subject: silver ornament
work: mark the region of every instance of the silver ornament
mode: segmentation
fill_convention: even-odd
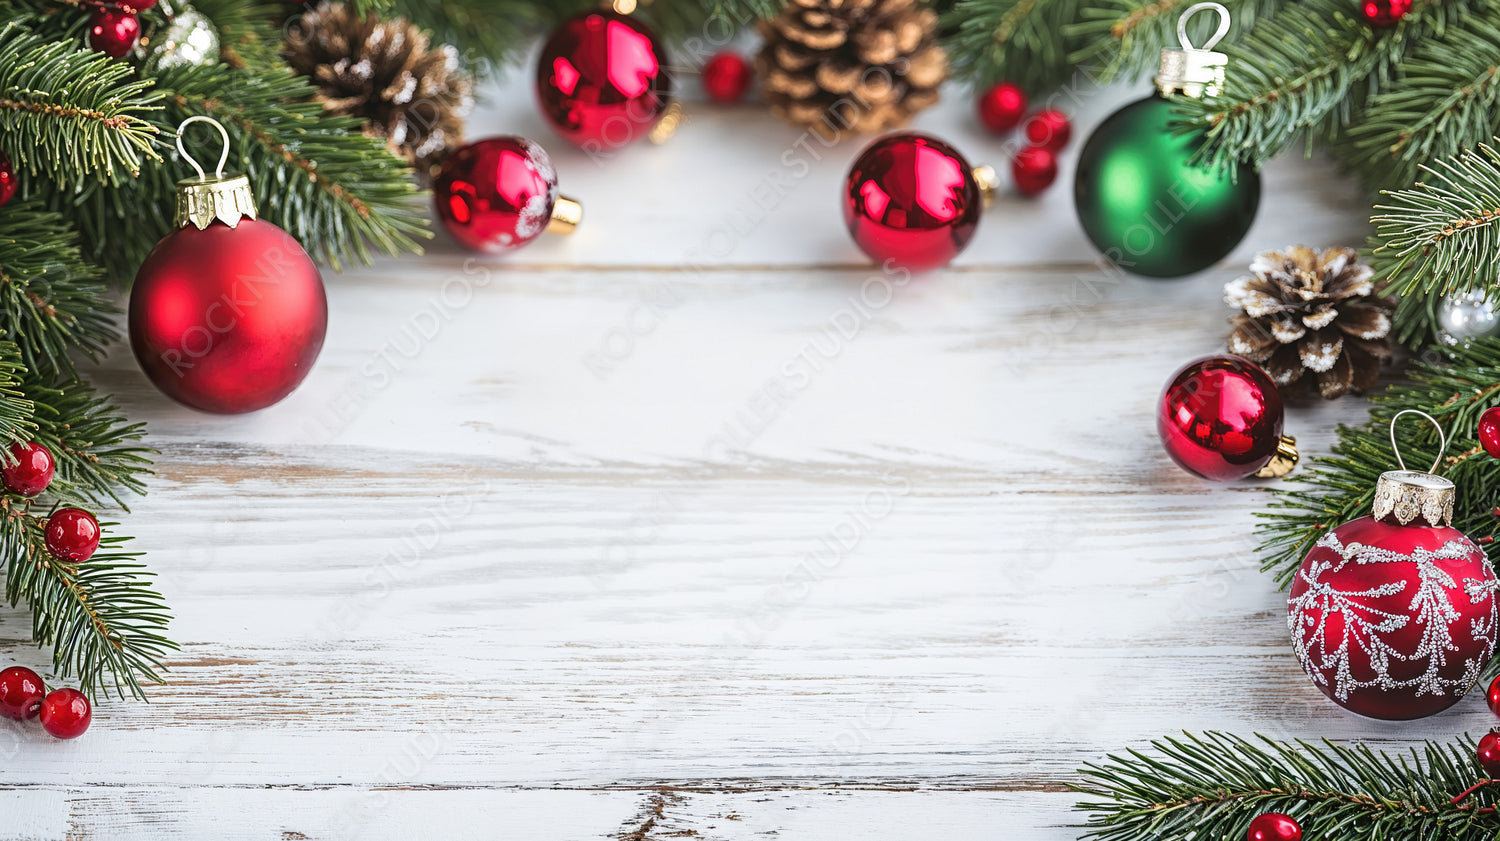
[[[1500,313],[1496,309],[1495,302],[1487,300],[1486,290],[1481,289],[1446,297],[1438,307],[1437,318],[1439,337],[1443,343],[1456,346],[1476,338],[1500,335]]]
[[[155,43],[147,63],[147,70],[154,72],[176,66],[208,66],[220,61],[220,36],[212,23],[206,16],[191,8],[184,8],[156,36]]]

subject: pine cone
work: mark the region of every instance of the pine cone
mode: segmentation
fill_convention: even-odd
[[[1354,248],[1330,248],[1320,251],[1302,245],[1258,254],[1250,266],[1252,273],[1225,286],[1225,302],[1244,311],[1231,319],[1234,329],[1228,340],[1228,350],[1262,365],[1287,398],[1308,391],[1314,380],[1322,397],[1329,400],[1350,392],[1363,393],[1376,383],[1381,364],[1394,354],[1389,336],[1394,302],[1375,293],[1370,266],[1359,263]]]
[[[765,42],[757,61],[766,96],[773,111],[791,123],[809,128],[827,139],[835,139],[844,132],[875,133],[904,125],[912,115],[938,102],[938,87],[947,75],[947,59],[937,41],[937,14],[915,0],[790,0],[778,16],[759,24]]]
[[[422,174],[431,175],[449,149],[462,144],[464,118],[472,108],[472,81],[459,67],[457,52],[450,46],[432,47],[429,35],[403,18],[381,19],[374,12],[362,17],[347,3],[325,2],[304,13],[288,33],[284,48],[285,57],[296,72],[310,77],[320,91],[318,96],[326,112],[363,118],[365,135],[386,139],[392,153],[412,163]]]

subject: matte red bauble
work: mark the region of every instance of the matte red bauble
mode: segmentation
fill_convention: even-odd
[[[705,65],[702,72],[702,84],[709,98],[721,104],[731,104],[737,102],[743,98],[754,78],[754,73],[748,61],[736,52],[726,51],[715,55]]]
[[[1228,482],[1254,475],[1279,476],[1290,470],[1297,458],[1293,439],[1282,435],[1284,409],[1280,396],[1268,375],[1252,362],[1236,356],[1216,355],[1195,360],[1171,375],[1159,399],[1157,410],[1157,432],[1168,455],[1185,470],[1205,479]]]
[[[128,319],[131,345],[144,372],[164,394],[184,404],[208,412],[235,414],[266,408],[288,396],[310,372],[324,343],[329,312],[320,272],[298,242],[280,227],[258,218],[247,178],[216,175],[185,180],[178,183],[178,229],[160,242],[142,264],[131,293]]]
[[[95,50],[114,58],[121,58],[128,54],[138,43],[141,30],[140,20],[136,14],[122,9],[102,7],[94,10],[91,16],[88,33],[88,43]]]
[[[0,151],[0,208],[8,203],[14,195],[18,186],[18,181],[10,157],[5,153]]]
[[[1413,0],[1358,0],[1361,17],[1371,26],[1377,28],[1384,28],[1392,26],[1405,17],[1411,10],[1413,6]]]
[[[1491,407],[1482,413],[1478,422],[1477,431],[1477,437],[1481,445],[1487,454],[1495,458],[1500,458],[1500,407]]]
[[[1273,812],[1259,815],[1253,819],[1247,832],[1246,841],[1301,841],[1304,833],[1299,823],[1288,815]]]
[[[536,87],[542,114],[565,139],[593,152],[622,146],[648,135],[671,102],[672,84],[663,67],[669,64],[662,43],[651,29],[633,18],[602,9],[579,14],[562,23],[543,46],[538,65]]]
[[[1002,81],[994,85],[981,94],[976,103],[978,115],[982,124],[993,134],[1005,134],[1019,125],[1025,114],[1028,104],[1027,97],[1021,88],[1009,82]]]
[[[843,217],[856,244],[878,264],[890,263],[916,272],[944,266],[965,248],[975,234],[984,203],[982,184],[965,158],[949,144],[928,135],[912,132],[897,132],[878,139],[861,152],[847,176],[843,197]],[[988,182],[994,175],[986,169],[979,174]]]
[[[1012,171],[1014,183],[1018,192],[1026,196],[1036,196],[1043,192],[1055,182],[1058,172],[1057,162],[1052,152],[1043,147],[1029,147],[1018,152],[1012,162]]]
[[[1029,143],[1055,153],[1063,149],[1071,139],[1071,125],[1067,116],[1060,111],[1053,109],[1046,109],[1035,114],[1026,123],[1025,133]]]
[[[1341,707],[1369,718],[1407,720],[1436,714],[1456,703],[1477,681],[1495,649],[1497,613],[1495,591],[1500,585],[1483,551],[1452,525],[1454,483],[1431,473],[1401,469],[1383,473],[1377,483],[1371,515],[1339,525],[1323,534],[1301,563],[1289,593],[1288,624],[1296,654],[1317,687]]]
[[[519,248],[545,231],[570,234],[581,219],[581,206],[575,201],[558,195],[556,172],[546,152],[537,144],[522,137],[506,136],[482,140],[463,147],[447,158],[433,188],[437,216],[456,240],[473,251],[497,253]]]

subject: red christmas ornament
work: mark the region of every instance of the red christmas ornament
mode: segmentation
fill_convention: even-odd
[[[1290,816],[1280,813],[1264,813],[1253,819],[1246,836],[1246,841],[1302,841],[1302,829],[1299,823]]]
[[[1481,737],[1478,743],[1476,753],[1476,759],[1488,777],[1493,779],[1500,778],[1500,734],[1490,732]]]
[[[101,532],[97,519],[90,513],[74,507],[65,507],[54,512],[47,520],[44,531],[45,546],[53,556],[65,562],[78,563],[88,560],[98,548]]]
[[[141,31],[141,24],[137,15],[121,8],[107,7],[99,7],[92,12],[87,39],[91,48],[117,59],[125,56],[137,45]]]
[[[1493,680],[1488,689],[1486,696],[1487,704],[1494,715],[1500,716],[1500,676]]]
[[[748,61],[736,52],[724,51],[715,55],[705,64],[702,74],[702,84],[710,99],[721,104],[734,104],[742,99],[753,81],[754,73]]]
[[[1368,25],[1378,28],[1384,28],[1392,26],[1401,20],[1412,10],[1413,0],[1359,0],[1359,12]]]
[[[1012,161],[1012,174],[1017,191],[1026,196],[1035,196],[1044,191],[1054,183],[1058,173],[1056,160],[1052,152],[1045,148],[1032,146],[1021,150]]]
[[[546,152],[537,144],[522,137],[506,136],[487,139],[463,147],[448,157],[433,188],[437,215],[456,240],[473,251],[496,253],[517,249],[544,232],[571,233],[581,220],[582,207],[574,200],[559,196],[555,170]]]
[[[18,181],[10,157],[5,153],[0,151],[0,208],[8,203],[14,195],[18,187]]]
[[[55,475],[55,464],[51,452],[45,447],[36,443],[12,444],[9,449],[10,456],[15,460],[14,464],[0,468],[0,477],[7,492],[23,496],[34,496],[46,490]]]
[[[1025,132],[1029,143],[1055,153],[1062,150],[1068,143],[1071,137],[1071,125],[1067,116],[1060,111],[1053,109],[1045,109],[1032,116],[1026,123]]]
[[[1158,400],[1157,431],[1167,453],[1180,467],[1202,478],[1226,482],[1253,476],[1280,476],[1290,470],[1297,458],[1293,439],[1282,436],[1284,410],[1279,393],[1265,371],[1242,357],[1215,355],[1192,361],[1172,375]]]
[[[981,123],[992,133],[1001,135],[1009,132],[1019,125],[1025,114],[1028,104],[1027,97],[1021,88],[1009,82],[1001,81],[983,92],[977,101],[977,110]]]
[[[0,672],[0,716],[15,720],[25,720],[37,716],[46,693],[44,681],[33,671],[23,667],[10,667]]]
[[[1497,602],[1494,593],[1500,585],[1483,551],[1451,524],[1454,501],[1454,483],[1429,472],[1409,471],[1403,468],[1382,474],[1376,486],[1372,514],[1326,531],[1305,557],[1289,592],[1288,623],[1297,657],[1320,690],[1345,709],[1374,719],[1407,720],[1435,714],[1456,703],[1478,680],[1496,645]],[[1444,436],[1434,468],[1447,447]]]
[[[281,401],[303,381],[319,355],[327,329],[327,301],[319,270],[295,239],[276,225],[258,218],[247,177],[222,175],[223,157],[217,174],[178,182],[177,230],[158,243],[139,270],[131,296],[128,321],[132,348],[144,372],[164,394],[186,405],[209,412],[236,414],[258,410]],[[218,123],[195,116],[182,125],[201,120]]]
[[[1481,416],[1478,423],[1477,436],[1483,449],[1492,457],[1500,459],[1500,407],[1493,407],[1486,410]]]
[[[535,84],[542,114],[562,136],[575,144],[592,151],[623,146],[648,134],[671,103],[672,83],[664,68],[669,63],[662,43],[650,28],[630,17],[603,9],[581,13],[562,23],[542,48]]]
[[[66,740],[78,738],[88,730],[91,723],[92,715],[91,706],[86,696],[74,689],[62,688],[49,693],[43,701],[40,711],[40,718],[43,729],[57,739]]]
[[[965,248],[976,232],[985,197],[983,193],[994,174],[986,168],[976,172],[956,149],[935,137],[913,132],[898,132],[879,138],[861,152],[847,176],[843,197],[843,216],[854,241],[868,256],[882,264],[888,261],[916,272],[946,265]]]

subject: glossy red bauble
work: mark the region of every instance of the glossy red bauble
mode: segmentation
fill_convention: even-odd
[[[558,199],[557,175],[549,157],[540,145],[521,137],[505,136],[483,140],[464,146],[447,158],[433,188],[437,216],[457,241],[475,251],[497,253],[521,247],[542,233],[546,229]]]
[[[1500,677],[1496,677],[1491,683],[1486,694],[1486,701],[1488,706],[1493,714],[1500,717]]]
[[[1288,815],[1273,812],[1262,814],[1253,819],[1246,835],[1246,841],[1301,841],[1303,833],[1300,824]]]
[[[1493,407],[1486,410],[1481,416],[1478,422],[1477,437],[1481,445],[1488,455],[1495,458],[1500,458],[1500,407]]]
[[[1158,400],[1157,431],[1166,451],[1180,467],[1202,478],[1227,482],[1251,476],[1267,464],[1275,454],[1281,438],[1284,412],[1281,397],[1268,375],[1260,367],[1238,356],[1214,355],[1191,362],[1172,375]]]
[[[10,667],[0,672],[0,716],[14,720],[24,720],[34,717],[39,713],[46,691],[44,681],[33,671],[23,667]]]
[[[653,31],[634,18],[602,9],[579,14],[562,23],[543,46],[537,70],[536,89],[543,116],[561,135],[576,145],[595,152],[622,146],[646,136],[670,104],[673,84],[664,69],[668,62],[662,43]]]
[[[327,329],[328,306],[320,272],[295,238],[267,220],[245,219],[233,228],[217,220],[202,230],[189,224],[161,240],[142,265],[131,293],[129,320],[131,345],[144,372],[163,393],[187,406],[210,412],[235,414],[263,409],[285,398],[304,380],[319,355]]]
[[[1304,559],[1289,592],[1288,623],[1297,657],[1320,690],[1345,709],[1375,719],[1406,720],[1432,715],[1453,705],[1476,683],[1496,644],[1496,578],[1483,551],[1461,532],[1448,526],[1432,526],[1418,518],[1402,526],[1395,511],[1380,519],[1369,515],[1325,531]]]
[[[1028,147],[1018,152],[1012,162],[1013,181],[1018,192],[1026,196],[1035,196],[1043,192],[1055,182],[1058,172],[1057,162],[1052,152],[1047,149],[1039,147]]]
[[[88,43],[95,50],[114,58],[121,58],[128,54],[138,43],[141,30],[140,20],[136,14],[119,8],[101,7],[95,9],[91,16],[88,32]]]
[[[1500,779],[1500,734],[1491,732],[1486,734],[1479,739],[1476,752],[1476,759],[1488,777],[1492,779]]]
[[[975,234],[983,207],[983,196],[968,161],[949,144],[930,136],[913,132],[899,132],[879,138],[860,153],[847,177],[842,199],[844,220],[856,244],[879,264],[889,263],[918,272],[946,265],[965,248]]]
[[[1413,0],[1357,0],[1362,18],[1372,27],[1381,28],[1392,26],[1405,17],[1411,10],[1413,6]]]
[[[13,197],[18,187],[18,180],[11,160],[6,153],[0,151],[0,207],[6,205]]]
[[[55,690],[47,695],[43,701],[40,711],[40,721],[44,730],[57,739],[66,740],[78,738],[88,730],[91,723],[92,713],[91,706],[86,696],[74,689],[64,688]]]
[[[709,98],[718,103],[731,104],[739,101],[743,98],[754,78],[754,72],[748,61],[736,52],[726,51],[715,55],[705,64],[702,73],[702,84]]]
[[[97,519],[90,513],[74,507],[64,507],[51,514],[45,525],[44,541],[49,552],[60,560],[71,563],[78,563],[88,560],[98,548],[101,532]]]
[[[1071,139],[1071,124],[1067,116],[1060,111],[1053,109],[1046,109],[1032,116],[1026,123],[1025,132],[1028,141],[1031,145],[1043,148],[1054,153],[1063,149]]]
[[[977,101],[977,110],[981,123],[994,134],[1004,134],[1012,130],[1021,123],[1028,105],[1027,97],[1021,88],[1009,82],[1002,81],[992,86],[982,93]]]
[[[9,448],[9,455],[16,461],[12,465],[0,467],[0,477],[7,492],[23,496],[34,496],[46,490],[55,475],[55,463],[51,452],[44,446],[34,443],[12,444]]]

